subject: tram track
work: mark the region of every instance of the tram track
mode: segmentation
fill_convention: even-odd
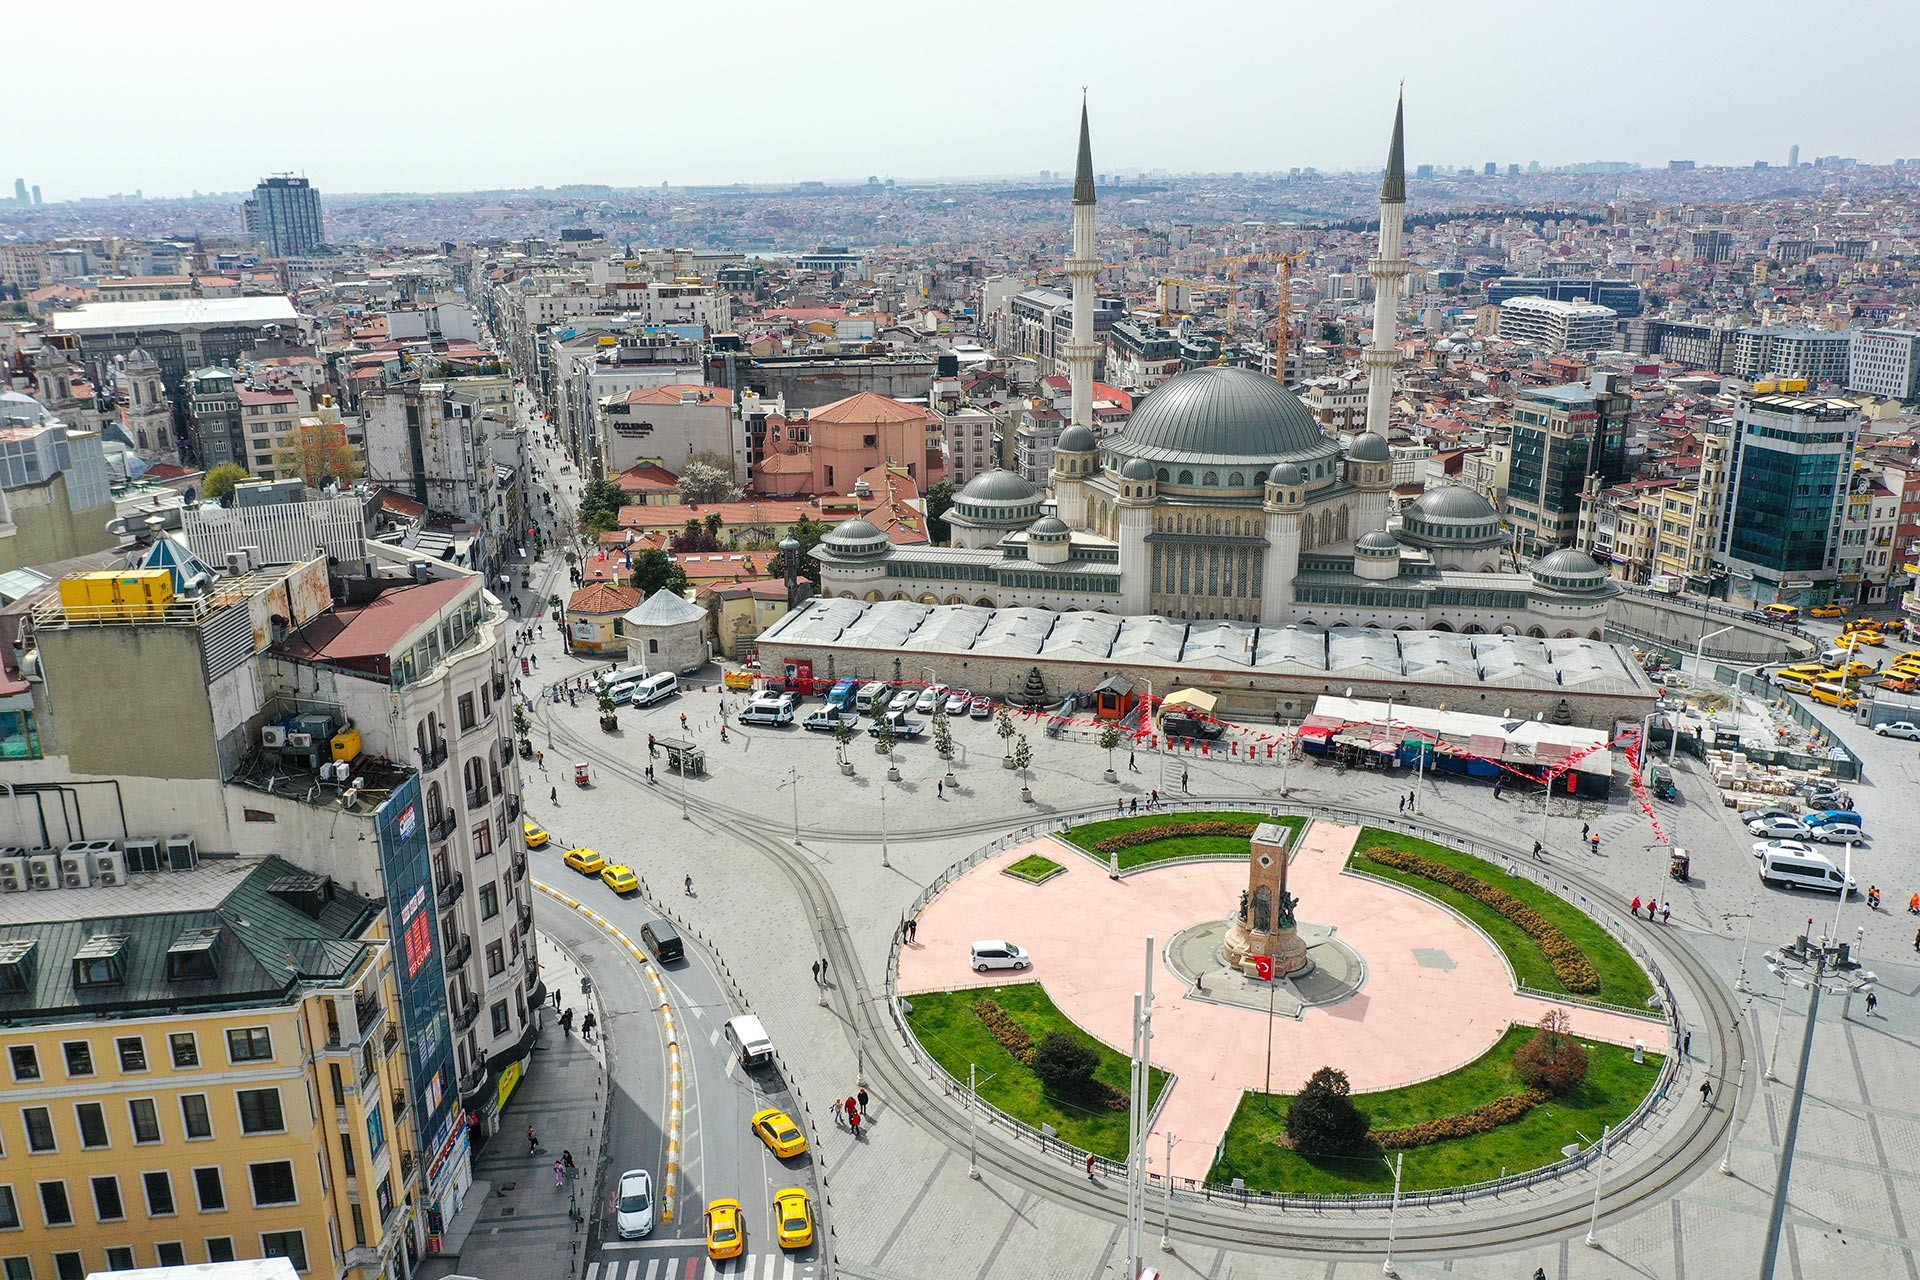
[[[820,870],[749,810],[688,796],[686,813],[760,853],[787,879],[814,920],[818,947],[844,979],[830,995],[849,1034],[866,1045],[869,1077],[926,1129],[958,1153],[968,1150],[968,1120],[926,1071],[910,1060],[895,1025],[880,1004],[890,995],[870,988],[831,887]],[[1384,1215],[1364,1209],[1221,1205],[1175,1198],[1171,1230],[1182,1244],[1337,1260],[1377,1255],[1388,1231]],[[1593,1209],[1589,1182],[1569,1176],[1557,1194],[1528,1191],[1503,1214],[1478,1216],[1485,1199],[1402,1211],[1394,1245],[1400,1255],[1442,1258],[1495,1252],[1584,1231]],[[1630,1163],[1610,1170],[1600,1201],[1600,1218],[1611,1221],[1660,1201],[1704,1172],[1725,1139],[1732,1113],[1718,1107],[1694,1110],[1675,1128],[1669,1120],[1659,1140],[1631,1154]],[[1124,1216],[1124,1195],[1089,1183],[1079,1165],[1048,1159],[988,1128],[975,1147],[980,1168],[1036,1194],[1105,1219]],[[1709,1062],[1738,1062],[1740,1031],[1732,995],[1690,950],[1649,934],[1671,986],[1699,1002],[1688,1023],[1703,1038]],[[641,770],[609,753],[603,745],[556,722],[543,704],[541,720],[550,733],[598,767],[673,805],[682,799],[647,782]],[[926,830],[892,831],[893,842],[999,832],[1033,824],[986,820]],[[864,843],[876,839],[870,832],[808,828],[809,835],[821,841]],[[1603,900],[1608,888],[1577,873],[1556,869],[1564,878]],[[1252,795],[1209,799],[1257,807],[1274,803],[1272,796]],[[1048,819],[1105,811],[1091,806],[1048,813]],[[1666,1106],[1688,1106],[1676,1097]]]

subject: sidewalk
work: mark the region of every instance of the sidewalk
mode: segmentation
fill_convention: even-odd
[[[564,1035],[550,996],[524,1081],[512,1096],[502,1118],[502,1127],[473,1158],[474,1181],[462,1210],[448,1226],[442,1252],[422,1261],[415,1280],[439,1280],[454,1273],[484,1277],[572,1277],[580,1274],[584,1244],[598,1194],[596,1178],[607,1103],[604,1042],[598,1037],[589,1045],[580,1036],[581,1021],[590,1007],[600,1017],[599,996],[581,997],[581,970],[557,941],[543,932],[537,934],[541,973],[548,990],[559,994],[561,1007],[574,1010],[574,1034]],[[565,1191],[554,1186],[553,1163],[570,1150],[580,1174]],[[525,1136],[530,1125],[537,1140],[530,1153]]]

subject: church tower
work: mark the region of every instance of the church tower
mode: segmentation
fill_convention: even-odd
[[[1073,199],[1073,234],[1072,255],[1064,265],[1071,282],[1072,322],[1067,356],[1071,389],[1071,415],[1069,425],[1093,430],[1092,405],[1095,361],[1098,351],[1094,338],[1094,284],[1100,265],[1095,256],[1095,227],[1096,199],[1087,108],[1083,98]]]
[[[122,429],[138,454],[150,462],[178,463],[177,441],[174,436],[172,406],[167,397],[160,367],[154,357],[142,348],[136,348],[120,362],[117,371]]]
[[[1349,460],[1385,464],[1390,458],[1387,441],[1396,370],[1401,358],[1396,344],[1397,310],[1410,264],[1403,256],[1403,230],[1406,194],[1403,136],[1403,94],[1396,110],[1385,176],[1380,198],[1380,223],[1377,252],[1368,265],[1375,292],[1372,339],[1362,358],[1368,377],[1368,400],[1365,432],[1355,439],[1349,453]],[[1356,511],[1355,533],[1384,528],[1388,511],[1387,486],[1367,484]]]

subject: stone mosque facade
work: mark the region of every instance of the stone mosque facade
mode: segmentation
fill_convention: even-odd
[[[1370,399],[1368,428],[1345,447],[1323,431],[1306,406],[1277,380],[1257,371],[1223,366],[1195,369],[1171,378],[1138,402],[1123,430],[1100,442],[1080,404],[1091,400],[1092,358],[1076,344],[1068,349],[1076,413],[1058,439],[1051,497],[1009,470],[983,472],[957,493],[951,510],[952,546],[897,547],[863,518],[839,524],[816,548],[823,596],[1158,616],[1177,621],[1227,620],[1264,626],[1357,627],[1598,638],[1615,585],[1590,557],[1572,548],[1550,552],[1519,573],[1499,568],[1506,539],[1491,503],[1470,488],[1451,486],[1428,490],[1390,526],[1391,457],[1385,433],[1390,394]],[[1401,122],[1397,113],[1382,201],[1381,249],[1371,265],[1376,284],[1375,331],[1367,357],[1375,388],[1390,391],[1395,305],[1407,264],[1398,257],[1405,188]],[[1076,324],[1092,306],[1092,163],[1083,111],[1072,261]]]

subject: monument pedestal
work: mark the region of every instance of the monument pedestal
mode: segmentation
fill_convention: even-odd
[[[1221,960],[1234,971],[1247,972],[1254,968],[1254,957],[1267,957],[1273,978],[1298,976],[1312,968],[1306,945],[1297,933],[1293,912],[1296,901],[1286,890],[1287,852],[1292,832],[1279,824],[1262,823],[1250,841],[1249,884],[1221,951]]]

